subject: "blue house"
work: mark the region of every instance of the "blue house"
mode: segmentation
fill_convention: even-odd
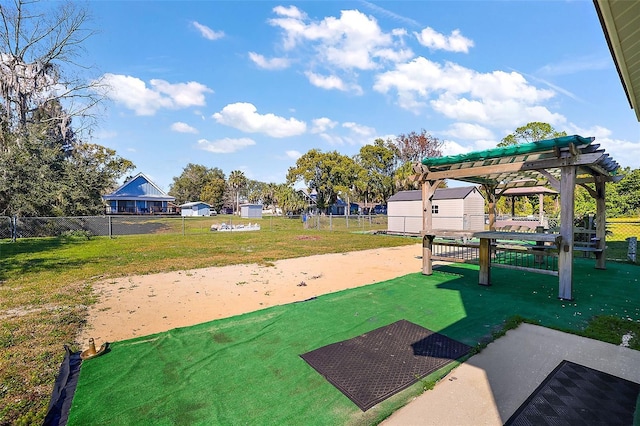
[[[112,193],[101,196],[107,205],[106,210],[106,214],[163,214],[176,212],[169,206],[175,201],[175,197],[169,196],[154,183],[146,177],[143,173],[139,173],[121,186]]]

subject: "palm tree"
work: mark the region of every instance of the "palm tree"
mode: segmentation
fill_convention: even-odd
[[[230,187],[234,189],[236,201],[236,213],[239,213],[239,197],[240,189],[244,188],[247,183],[247,179],[243,172],[239,170],[235,170],[230,173],[228,181]]]

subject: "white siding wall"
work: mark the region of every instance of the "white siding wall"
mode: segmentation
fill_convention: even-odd
[[[432,206],[438,206],[438,213],[433,215],[433,229],[465,230],[484,231],[484,199],[479,192],[473,191],[464,199],[453,199],[433,200]],[[422,230],[422,200],[412,201],[393,201],[388,203],[388,233],[419,235]]]
[[[185,207],[181,209],[181,216],[185,217],[196,216],[210,216],[210,209],[207,205],[203,204],[199,204],[191,207]]]
[[[244,218],[262,218],[262,205],[242,205],[241,208],[241,217]]]
[[[463,229],[463,200],[455,199],[447,199],[445,200],[433,200],[432,205],[434,206],[438,206],[438,213],[433,215],[433,229],[438,229],[459,230]]]
[[[475,231],[483,231],[485,226],[484,221],[484,199],[480,193],[476,192],[472,192],[464,201],[464,210],[467,215],[467,222],[466,220],[467,229]]]
[[[387,207],[388,233],[405,234],[419,234],[422,230],[422,203],[421,199],[416,201],[396,201],[388,203]]]

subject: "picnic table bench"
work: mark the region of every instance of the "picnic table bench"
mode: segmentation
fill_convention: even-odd
[[[479,279],[479,284],[487,286],[491,284],[490,278],[491,268],[491,246],[493,242],[501,240],[522,242],[531,241],[536,243],[536,245],[522,246],[524,250],[538,251],[549,250],[557,250],[561,245],[562,237],[558,234],[553,234],[533,232],[512,232],[490,231],[481,231],[473,234],[473,237],[480,239],[479,254],[479,264],[480,268]],[[520,267],[513,267],[515,268],[538,272],[536,268]]]

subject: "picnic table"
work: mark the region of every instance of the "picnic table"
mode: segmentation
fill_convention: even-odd
[[[480,239],[479,252],[479,265],[480,269],[479,276],[479,284],[487,286],[491,284],[490,276],[491,274],[491,244],[496,240],[519,241],[525,242],[530,241],[537,243],[532,249],[543,249],[551,244],[551,247],[556,249],[561,246],[561,241],[562,237],[558,234],[553,234],[534,232],[512,232],[490,231],[481,231],[473,234],[473,237]]]

